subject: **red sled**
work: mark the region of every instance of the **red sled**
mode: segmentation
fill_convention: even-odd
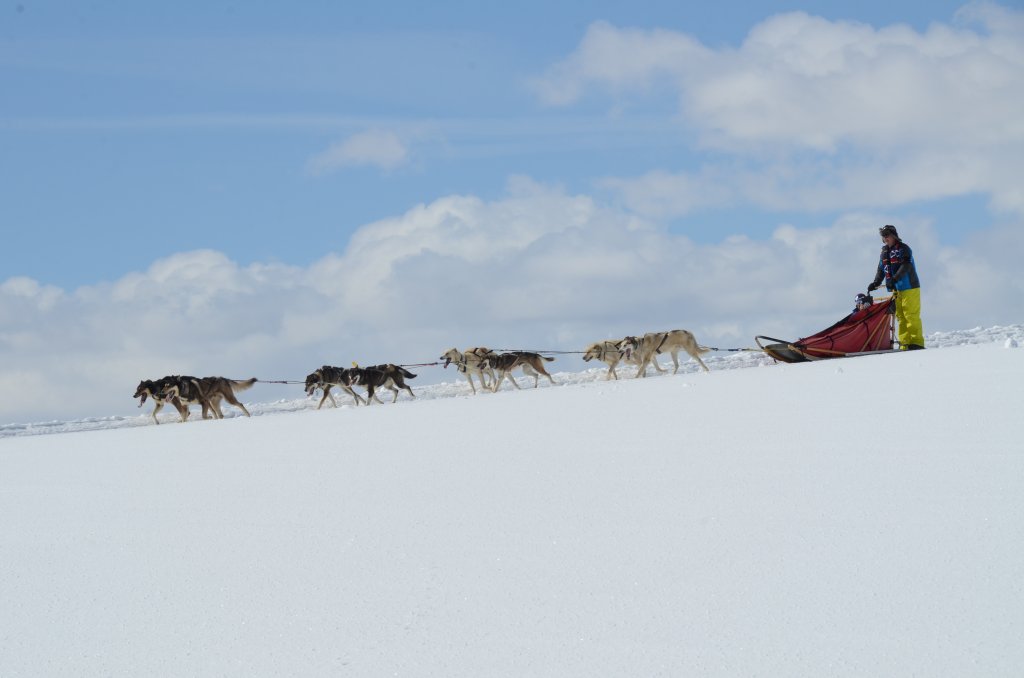
[[[791,342],[764,336],[756,336],[755,340],[762,351],[778,361],[792,363],[891,352],[895,350],[895,302],[891,297],[879,300],[868,308],[852,313],[828,328],[816,334]],[[762,340],[775,343],[763,344]]]

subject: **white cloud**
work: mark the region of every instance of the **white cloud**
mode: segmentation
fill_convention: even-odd
[[[0,294],[13,301],[17,300],[26,308],[36,308],[44,311],[50,309],[64,296],[61,290],[53,286],[45,286],[30,278],[20,276],[10,278],[0,284]]]
[[[918,201],[974,194],[990,194],[993,209],[1002,212],[1024,212],[1024,193],[1015,181],[1017,160],[1008,153],[996,158],[975,153],[922,150],[897,157],[797,156],[753,162],[709,162],[695,172],[654,171],[635,177],[607,177],[597,182],[598,186],[618,194],[629,209],[650,217],[667,218],[705,209],[746,204],[773,211],[793,210],[815,212],[830,210],[890,209]]]
[[[395,169],[407,163],[409,154],[407,147],[396,133],[382,130],[369,130],[352,136],[345,140],[312,157],[307,163],[307,170],[311,173],[317,175],[348,167],[371,166],[386,170]]]
[[[732,149],[749,144],[780,144],[831,152],[846,144],[886,149],[930,144],[984,146],[1024,140],[1024,130],[1019,117],[1024,97],[1018,85],[1024,75],[1024,51],[1003,48],[1005,35],[1000,27],[989,26],[991,35],[937,25],[922,34],[900,25],[876,30],[862,24],[829,21],[799,13],[776,16],[754,28],[737,54],[723,58],[713,72],[688,73],[682,92],[684,109],[689,119],[703,125],[706,143]]]
[[[767,239],[732,237],[705,246],[670,233],[629,213],[604,207],[591,198],[519,178],[501,200],[485,201],[473,196],[448,196],[360,229],[343,252],[328,256],[306,268],[260,264],[241,266],[216,251],[179,253],[111,283],[62,292],[19,277],[0,285],[0,422],[135,413],[131,397],[138,380],[177,373],[298,380],[323,363],[430,362],[453,344],[578,350],[598,338],[672,327],[690,328],[708,345],[749,346],[755,334],[794,337],[821,329],[848,312],[852,297],[872,278],[878,250],[877,225],[893,218],[891,214],[852,213],[831,224],[804,230],[782,225]],[[1020,223],[1011,222],[957,248],[938,241],[927,222],[906,219],[896,222],[916,251],[923,282],[925,326],[929,331],[1018,322],[1024,314],[1024,296],[1016,259],[1022,248]],[[248,395],[259,400],[301,396],[300,387],[265,385]],[[428,370],[421,381],[454,376]]]
[[[656,218],[684,215],[699,209],[724,206],[737,199],[740,194],[736,184],[739,179],[737,175],[723,172],[709,166],[696,173],[673,173],[657,170],[636,178],[608,178],[598,181],[598,186],[620,194],[625,205],[635,212]]]
[[[854,22],[835,22],[798,12],[774,16],[755,26],[739,49],[708,49],[688,35],[662,30],[619,29],[602,22],[592,25],[576,51],[535,82],[539,95],[548,103],[569,104],[595,84],[623,90],[647,87],[653,78],[664,77],[677,87],[688,122],[702,129],[706,143],[727,148],[757,144],[784,144],[819,150],[833,150],[843,143],[864,143],[884,147],[954,135],[989,144],[1024,139],[1024,125],[1020,118],[1024,94],[1018,86],[1024,74],[1024,32],[1020,13],[989,7],[989,12],[962,13],[985,21],[986,33],[934,24],[925,34],[900,25],[878,29]]]
[[[551,67],[545,76],[532,79],[530,85],[541,100],[550,105],[567,105],[579,99],[590,85],[599,83],[614,91],[644,89],[652,86],[659,77],[680,77],[688,71],[700,67],[713,53],[690,36],[667,30],[620,29],[602,21],[591,24],[578,49],[567,59]]]
[[[990,195],[994,209],[1024,213],[1024,196],[1017,180],[1024,168],[1024,13],[980,2],[957,13],[958,25],[935,24],[922,33],[900,24],[877,29],[862,23],[828,20],[798,12],[776,15],[755,26],[739,48],[709,49],[685,34],[662,30],[645,31],[594,23],[574,52],[535,81],[535,89],[546,104],[569,105],[592,91],[612,91],[618,111],[624,98],[642,101],[653,82],[677,92],[682,122],[696,133],[710,159],[702,170],[677,173],[658,171],[637,179],[609,179],[606,185],[622,190],[631,203],[650,214],[680,214],[727,198],[786,209],[885,207],[915,201],[981,192]],[[725,191],[719,187],[729,173]]]

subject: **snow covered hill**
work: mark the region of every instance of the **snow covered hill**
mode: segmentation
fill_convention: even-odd
[[[3,427],[0,462],[0,676],[737,676],[1011,676],[1024,664],[1024,387],[1024,326],[930,336],[928,351],[794,365],[768,365],[752,354],[720,357],[710,372],[605,382],[598,371],[555,375],[560,386],[469,396],[463,382],[418,389],[418,398],[393,405],[316,410],[307,398],[246,406],[266,416],[153,426],[147,410],[136,418]]]

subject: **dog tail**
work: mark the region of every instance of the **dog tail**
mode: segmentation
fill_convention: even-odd
[[[404,368],[399,366],[398,368],[403,377],[409,379],[416,378],[417,375],[411,372]]]
[[[708,352],[712,352],[716,350],[715,348],[714,348],[698,345],[697,350],[699,354],[703,354]]]
[[[258,380],[257,378],[252,378],[243,381],[237,380],[231,380],[230,382],[233,389],[237,391],[246,390],[252,387]]]
[[[542,358],[546,361],[550,362],[555,360],[555,358],[554,357],[544,356],[539,356]]]

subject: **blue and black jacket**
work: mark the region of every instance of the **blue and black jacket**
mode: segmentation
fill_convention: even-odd
[[[876,286],[883,281],[887,289],[900,291],[919,288],[920,286],[911,248],[905,243],[898,239],[892,247],[882,245],[879,263],[874,282]]]

